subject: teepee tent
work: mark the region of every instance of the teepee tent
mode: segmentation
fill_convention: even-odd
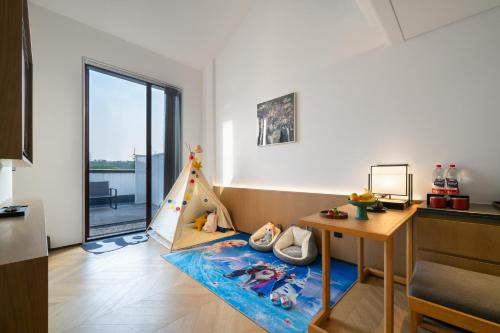
[[[226,232],[207,233],[193,229],[190,223],[207,211],[212,211],[217,213],[217,225],[222,228],[235,230],[227,210],[219,200],[206,180],[201,170],[202,165],[195,152],[190,151],[189,160],[181,172],[178,178],[165,199],[162,204],[148,229],[148,234],[161,243],[170,249],[186,247],[234,234]],[[196,150],[201,153],[201,146]]]

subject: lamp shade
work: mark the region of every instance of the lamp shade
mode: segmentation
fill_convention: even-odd
[[[371,167],[371,191],[376,194],[387,195],[408,196],[407,186],[408,178],[408,164],[403,164],[401,165],[379,165]]]

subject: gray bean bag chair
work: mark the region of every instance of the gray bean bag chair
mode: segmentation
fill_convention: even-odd
[[[276,226],[270,222],[267,223],[250,236],[249,241],[249,245],[254,249],[258,251],[264,252],[268,252],[272,251],[273,246],[281,233],[281,225]],[[266,238],[266,236],[270,231],[272,234],[272,239]]]
[[[312,231],[293,225],[284,231],[275,243],[273,247],[273,251],[274,255],[284,262],[295,265],[307,265],[313,262],[317,258],[318,252],[316,243]]]

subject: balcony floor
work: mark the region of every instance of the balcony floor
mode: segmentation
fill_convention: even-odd
[[[137,231],[145,229],[146,223],[146,204],[123,203],[118,205],[117,209],[113,209],[106,205],[90,206],[89,225],[90,223],[89,237],[93,238]]]
[[[90,206],[90,217],[89,221],[90,223],[90,227],[94,227],[114,224],[119,223],[135,222],[146,219],[146,204],[122,203],[121,205],[119,202],[117,209],[112,209],[108,205]]]

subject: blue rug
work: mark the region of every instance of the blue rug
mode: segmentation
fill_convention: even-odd
[[[248,244],[248,234],[239,234],[221,239],[187,250],[161,255],[165,260],[173,264],[223,299],[243,314],[271,333],[292,332],[306,332],[308,324],[321,308],[321,289],[322,281],[321,256],[310,266],[297,266],[286,264],[275,257],[272,252],[264,253],[253,250]],[[337,260],[331,260],[331,305],[336,304],[357,280],[357,266]],[[273,292],[288,296],[294,303],[291,309],[287,309],[272,304],[269,296]]]
[[[133,245],[144,242],[148,240],[148,236],[143,232],[141,233],[114,237],[101,240],[97,241],[93,241],[84,243],[81,246],[85,251],[96,254],[100,254],[108,252],[117,250],[130,245]]]

